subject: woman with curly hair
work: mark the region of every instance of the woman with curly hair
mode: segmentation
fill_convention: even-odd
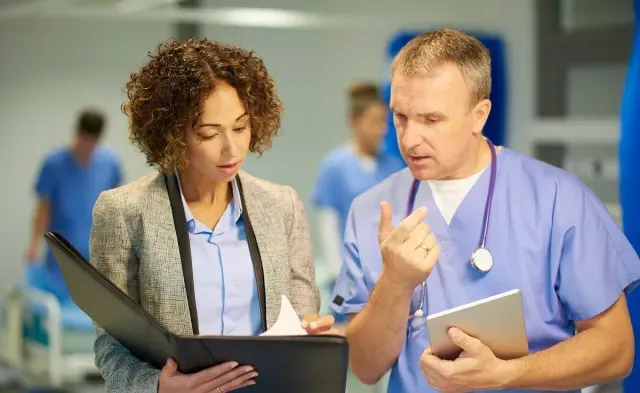
[[[174,333],[202,335],[257,335],[269,328],[277,318],[282,295],[287,295],[299,316],[304,318],[302,325],[311,335],[327,331],[334,322],[331,316],[318,318],[319,298],[316,286],[311,239],[302,202],[293,189],[251,176],[240,169],[249,152],[260,154],[270,146],[279,128],[282,105],[275,91],[275,84],[261,59],[252,52],[202,39],[194,39],[184,43],[172,41],[162,45],[139,71],[132,73],[126,87],[127,99],[122,108],[130,121],[130,138],[158,171],[124,186],[101,194],[95,206],[91,236],[91,261],[99,270]],[[227,363],[190,375],[181,374],[172,358],[160,371],[136,358],[100,327],[96,326],[95,352],[97,364],[110,392],[207,392],[224,393],[255,383],[256,372],[249,366]]]

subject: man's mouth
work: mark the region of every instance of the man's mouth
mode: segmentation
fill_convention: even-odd
[[[422,156],[415,155],[411,155],[409,156],[409,160],[411,163],[418,164],[422,164],[429,160],[431,157],[427,155],[420,155]]]

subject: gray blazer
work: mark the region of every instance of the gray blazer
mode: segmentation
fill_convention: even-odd
[[[122,187],[101,193],[94,208],[90,245],[91,263],[171,331],[177,334],[193,334],[198,332],[192,321],[197,321],[195,308],[191,303],[193,287],[192,275],[184,273],[182,256],[188,255],[188,234],[185,243],[180,230],[176,230],[172,209],[180,195],[170,183],[170,176],[154,173]],[[262,295],[263,323],[268,329],[275,321],[279,311],[281,294],[287,295],[299,316],[319,311],[319,295],[315,280],[313,253],[307,220],[301,200],[292,188],[271,183],[240,171],[238,177],[243,190],[244,206],[251,222],[261,262],[264,289]],[[96,364],[105,380],[107,392],[157,393],[159,370],[139,360],[96,324],[96,336],[94,344]]]

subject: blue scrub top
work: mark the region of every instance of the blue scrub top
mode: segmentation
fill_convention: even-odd
[[[479,272],[469,264],[471,254],[478,246],[482,231],[483,214],[488,190],[490,171],[484,172],[459,207],[449,226],[440,214],[427,182],[422,182],[416,197],[415,207],[426,206],[429,212],[426,220],[441,246],[440,257],[427,281],[426,290],[426,316],[510,290],[519,289],[522,293],[526,327],[531,352],[543,350],[575,335],[574,321],[588,319],[601,313],[611,306],[623,292],[633,290],[640,279],[640,260],[607,209],[591,191],[574,176],[560,169],[503,148],[497,157],[497,175],[486,246],[494,257],[494,266],[486,275]],[[404,220],[412,174],[406,168],[354,200],[347,223],[345,238],[344,263],[333,294],[344,299],[340,306],[332,303],[333,310],[340,313],[358,313],[363,309],[381,273],[382,263],[377,237],[381,201],[386,200],[392,205],[394,227]],[[435,392],[427,385],[419,367],[419,357],[429,345],[429,337],[425,327],[425,316],[407,322],[407,340],[392,370],[388,392]],[[420,302],[418,285],[412,300],[411,313],[415,312]]]
[[[51,209],[51,216],[48,231],[57,231],[67,238],[70,242],[85,258],[89,259],[89,239],[92,222],[92,213],[95,202],[101,192],[118,186],[121,182],[121,168],[115,154],[106,148],[97,146],[89,162],[85,165],[80,165],[74,155],[68,147],[55,150],[44,160],[39,173],[35,189],[37,195],[49,201]],[[59,274],[59,268],[51,251],[47,250],[45,264],[49,270]]]
[[[338,213],[340,228],[340,239],[342,239],[347,218],[352,201],[356,197],[377,184],[392,174],[400,170],[406,166],[402,159],[387,153],[380,153],[376,160],[376,169],[370,172],[364,169],[359,158],[353,150],[347,146],[339,146],[331,151],[323,160],[315,187],[313,198],[313,202],[316,207],[332,209]]]

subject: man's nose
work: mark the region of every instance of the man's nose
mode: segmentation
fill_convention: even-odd
[[[407,125],[401,139],[401,143],[405,150],[410,150],[420,145],[423,141],[423,136],[415,126]]]

